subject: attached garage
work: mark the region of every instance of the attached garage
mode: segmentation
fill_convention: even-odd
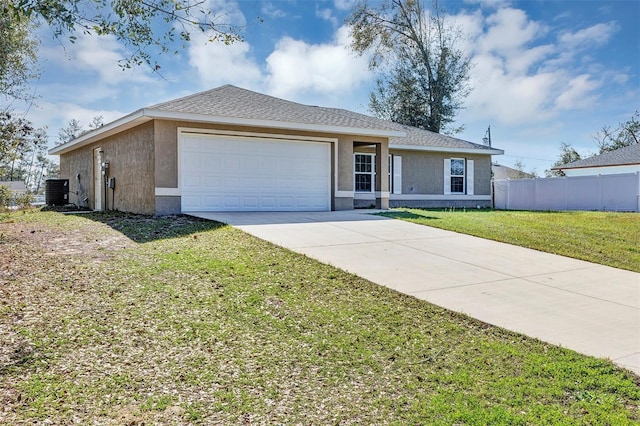
[[[259,136],[214,134],[182,130],[179,137],[179,186],[181,190],[181,211],[186,212],[209,211],[331,211],[331,143],[323,141]]]
[[[491,202],[491,156],[503,151],[423,130],[390,122],[342,109],[305,105],[231,86],[217,88],[143,108],[52,149],[50,155],[60,155],[61,178],[69,179],[71,202],[98,210],[120,210],[134,213],[162,215],[203,212],[266,211],[328,211],[374,206],[379,209],[394,207],[464,207],[489,206]],[[388,159],[392,161],[367,161],[375,158]]]

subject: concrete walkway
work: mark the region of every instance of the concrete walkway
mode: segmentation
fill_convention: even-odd
[[[640,274],[429,227],[372,215],[370,211],[347,211],[343,212],[295,213],[204,213],[192,215],[229,224],[260,238],[355,274],[374,282],[489,323],[593,356],[610,359],[620,366],[640,374]]]

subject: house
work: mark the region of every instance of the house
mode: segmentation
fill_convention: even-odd
[[[640,172],[640,144],[635,144],[591,157],[552,168],[552,170],[557,170],[561,172],[566,176],[575,176],[602,175],[630,173]]]
[[[304,105],[228,85],[141,109],[50,150],[50,155],[60,155],[60,177],[70,179],[70,192],[88,198],[90,207],[96,210],[111,209],[158,215],[200,211],[317,211],[340,210],[373,206],[381,209],[397,206],[489,206],[491,202],[491,156],[503,154],[502,150],[378,119],[346,110]]]
[[[492,180],[515,179],[531,179],[536,177],[535,175],[503,165],[497,163],[492,163]]]
[[[0,181],[0,186],[7,187],[12,194],[12,195],[15,200],[15,197],[25,195],[28,191],[27,187],[23,181]]]

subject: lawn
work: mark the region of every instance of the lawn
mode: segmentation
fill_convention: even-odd
[[[588,212],[544,212],[450,209],[442,210],[401,209],[384,213],[382,215],[425,225],[472,235],[592,262],[633,271],[640,272],[640,213]]]
[[[92,214],[65,216],[51,211],[0,215],[0,424],[29,424],[48,421],[54,424],[436,424],[503,425],[548,424],[634,424],[640,420],[640,378],[604,360],[592,358],[488,325],[401,294],[255,238],[230,227],[186,217],[155,218],[122,214]]]

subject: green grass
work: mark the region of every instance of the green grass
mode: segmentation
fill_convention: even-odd
[[[587,212],[545,212],[450,209],[443,210],[402,209],[383,213],[382,215],[434,227],[472,235],[592,262],[633,271],[640,272],[640,215],[635,213]]]
[[[21,424],[49,420],[56,424],[379,424],[557,425],[637,424],[640,418],[639,378],[605,360],[592,358],[488,325],[401,294],[216,223],[182,218],[153,218],[120,214],[65,216],[50,212],[7,215],[0,223],[0,424]]]

